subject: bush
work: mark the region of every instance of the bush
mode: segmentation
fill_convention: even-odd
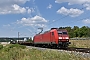
[[[27,46],[16,44],[11,44],[6,46],[2,49],[7,52],[8,52],[12,49],[14,48],[18,49],[22,48],[20,49],[25,49],[26,47]]]
[[[34,41],[30,39],[25,42],[32,42]]]
[[[4,48],[3,47],[3,45],[0,45],[0,49]]]
[[[26,47],[27,46],[16,44],[12,44],[12,45],[8,47],[10,48],[15,48],[13,47],[25,49]]]

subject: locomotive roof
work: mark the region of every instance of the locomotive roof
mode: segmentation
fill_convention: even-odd
[[[63,29],[55,28],[51,28],[52,31],[54,29],[64,31],[67,29]]]
[[[60,31],[68,31],[65,29],[61,29],[55,28],[57,29],[52,29],[48,31],[46,31],[43,33],[51,32],[55,30]]]
[[[39,33],[41,34],[54,31],[54,30],[61,31],[68,31],[66,29],[62,29],[56,28],[51,28],[51,30],[43,32],[44,33]],[[38,35],[40,34],[35,34]]]

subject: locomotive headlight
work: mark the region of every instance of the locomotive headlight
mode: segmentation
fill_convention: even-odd
[[[62,39],[62,37],[59,37],[59,39]]]
[[[69,37],[66,37],[66,39],[69,39]]]

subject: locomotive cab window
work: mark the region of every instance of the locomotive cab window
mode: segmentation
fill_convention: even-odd
[[[60,31],[58,31],[58,34],[62,34],[62,32]]]
[[[52,35],[54,35],[54,32],[52,32]]]
[[[63,34],[67,34],[67,32],[63,32]]]

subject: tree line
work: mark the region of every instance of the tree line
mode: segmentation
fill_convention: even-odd
[[[86,26],[79,27],[77,26],[72,27],[68,26],[70,27],[59,27],[59,29],[66,29],[67,30],[70,37],[70,38],[81,37],[90,37],[90,27]]]

